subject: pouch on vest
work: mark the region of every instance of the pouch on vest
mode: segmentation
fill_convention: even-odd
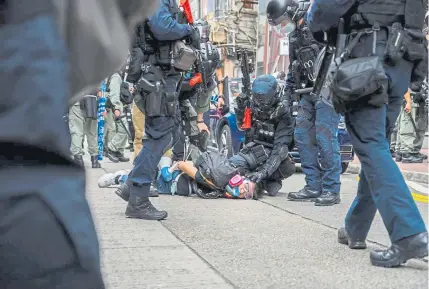
[[[313,72],[314,63],[318,55],[320,50],[318,46],[315,44],[311,44],[313,45],[306,46],[299,49],[297,53],[297,57],[301,67],[305,69],[306,73],[307,76],[310,81],[314,81],[315,79]]]
[[[375,55],[376,41],[376,31],[373,30],[373,56],[348,59],[351,52],[358,42],[362,35],[366,34],[366,32],[359,32],[346,48],[344,53],[339,57],[335,59],[337,70],[333,76],[331,87],[334,94],[333,99],[333,103],[336,110],[341,113],[345,112],[346,106],[353,103],[368,104],[376,106],[380,106],[388,102],[388,94],[389,80],[386,74],[383,66],[384,60]]]
[[[173,46],[173,65],[176,69],[184,71],[191,69],[197,59],[195,51],[189,46],[187,45],[182,41],[176,41]]]
[[[80,102],[80,107],[82,111],[85,118],[89,118],[95,120],[97,119],[97,113],[98,109],[97,96],[91,95],[85,95]]]
[[[419,0],[406,0],[405,3],[405,27],[411,29],[415,29],[420,30],[424,27],[424,22],[425,14],[427,10],[427,1]]]

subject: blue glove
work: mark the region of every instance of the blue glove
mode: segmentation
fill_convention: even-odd
[[[163,167],[161,170],[161,174],[164,180],[164,181],[169,182],[172,180],[173,176],[171,172],[170,172],[168,167]]]

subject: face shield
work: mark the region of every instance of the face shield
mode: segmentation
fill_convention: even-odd
[[[268,22],[279,35],[283,35],[292,32],[295,28],[295,24],[293,20],[291,19],[287,13],[286,13],[281,16],[275,19],[269,19]]]

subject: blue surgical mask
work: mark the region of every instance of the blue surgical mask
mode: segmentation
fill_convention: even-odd
[[[292,23],[289,23],[281,29],[283,30],[281,31],[284,31],[284,33],[289,33],[295,30],[295,24],[291,22]]]

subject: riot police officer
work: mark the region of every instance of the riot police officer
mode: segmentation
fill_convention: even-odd
[[[182,119],[182,126],[184,133],[174,147],[173,152],[173,159],[178,160],[183,160],[185,136],[189,138],[191,144],[205,152],[207,146],[209,131],[207,125],[204,120],[204,113],[209,110],[210,98],[212,92],[216,87],[216,70],[220,63],[220,56],[216,47],[209,41],[210,29],[209,23],[204,20],[200,19],[194,22],[194,26],[198,29],[201,39],[200,49],[201,53],[201,58],[197,60],[193,68],[185,74],[182,85],[179,97],[179,101]],[[196,79],[197,77],[201,77],[197,84]]]
[[[294,120],[290,112],[290,108],[288,99],[282,96],[276,79],[271,75],[261,75],[256,78],[252,85],[252,97],[243,93],[238,96],[236,100],[237,106],[235,110],[238,128],[246,131],[244,148],[236,155],[230,158],[229,161],[232,165],[240,169],[242,174],[245,173],[249,179],[253,182],[261,185],[263,190],[271,196],[276,196],[282,186],[281,181],[292,175],[295,171],[294,164],[288,154],[293,142]],[[251,112],[251,123],[250,128],[243,127],[245,117],[249,117],[245,112],[247,107]]]
[[[299,152],[302,169],[305,175],[306,184],[304,188],[297,192],[292,192],[288,195],[288,199],[294,201],[315,201],[316,206],[328,206],[340,203],[340,186],[341,160],[337,135],[340,116],[334,109],[330,97],[330,90],[323,90],[321,95],[304,94],[300,100],[294,136]],[[288,74],[286,80],[286,93],[291,97],[295,89],[312,87],[314,79],[313,70],[313,65],[322,46],[315,41],[304,18],[311,1],[271,0],[267,6],[268,23],[281,32],[289,33],[289,58],[290,62]]]
[[[371,252],[370,259],[373,265],[388,267],[398,266],[412,258],[428,256],[428,239],[426,227],[401,173],[389,152],[388,138],[400,110],[403,96],[409,87],[415,86],[417,91],[427,73],[427,53],[422,32],[425,7],[424,1],[382,0],[358,1],[314,0],[307,17],[309,26],[317,38],[331,39],[335,33],[334,26],[344,26],[344,33],[339,29],[337,38],[349,35],[348,49],[342,49],[345,45],[336,45],[336,50],[343,51],[340,58],[335,59],[337,68],[330,85],[335,92],[333,98],[337,108],[344,111],[346,123],[355,151],[362,165],[357,195],[349,210],[345,220],[345,227],[339,230],[338,241],[354,249],[366,248],[365,241],[375,215],[378,210],[388,231],[392,245],[387,250],[375,250]],[[355,80],[368,75],[359,68],[363,63],[373,77],[360,81],[354,86]],[[357,90],[361,92],[349,98],[348,92]],[[352,82],[345,83],[340,81],[341,77],[345,77]],[[351,65],[347,71],[342,64]],[[323,32],[328,32],[328,37],[323,37]]]
[[[180,117],[177,108],[179,86],[182,76],[182,69],[189,69],[195,61],[193,50],[186,46],[182,40],[189,38],[194,46],[199,47],[199,39],[198,30],[187,24],[180,24],[177,20],[179,10],[175,0],[162,0],[160,6],[155,13],[146,21],[141,26],[140,32],[142,36],[139,40],[143,49],[144,59],[142,77],[137,84],[137,90],[140,94],[135,96],[135,102],[139,109],[145,113],[145,131],[146,137],[143,141],[143,148],[134,161],[134,166],[129,175],[130,189],[131,194],[125,214],[127,217],[154,220],[160,220],[167,217],[167,212],[157,210],[149,200],[150,185],[155,178],[158,163],[161,157],[176,141],[178,137],[178,129]],[[180,54],[176,53],[180,49]]]

